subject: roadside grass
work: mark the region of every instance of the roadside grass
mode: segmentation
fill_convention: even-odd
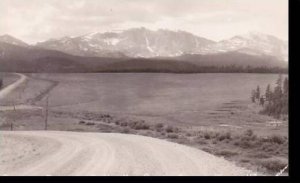
[[[237,133],[222,131],[202,131],[198,132],[198,136],[194,140],[195,143],[198,144],[198,148],[218,156],[221,156],[227,159],[235,161],[242,164],[246,163],[253,168],[269,174],[276,174],[287,165],[288,149],[288,138],[284,136],[274,135],[263,137],[256,135],[253,130],[248,129],[241,133]],[[285,172],[289,171],[287,169]]]
[[[231,161],[235,161],[238,165],[243,166],[269,174],[273,175],[277,173],[287,165],[288,149],[288,138],[281,135],[258,136],[252,129],[247,129],[243,131],[221,130],[207,130],[191,131],[172,126],[173,125],[166,125],[162,123],[149,123],[143,120],[118,119],[110,115],[100,115],[96,118],[111,125],[115,125],[114,132],[121,133],[141,135],[164,139],[174,142],[198,148],[209,153],[222,157]],[[83,123],[81,119],[78,124],[87,125],[90,123],[88,122]]]
[[[141,135],[164,139],[174,142],[195,147],[215,155],[223,157],[226,159],[236,162],[242,166],[246,165],[254,170],[259,170],[268,174],[276,174],[288,164],[286,158],[288,155],[288,138],[281,135],[258,136],[252,129],[248,129],[241,132],[222,130],[211,131],[207,130],[202,130],[194,132],[178,128],[171,125],[165,125],[162,123],[148,123],[143,120],[115,120],[111,115],[110,117],[111,121],[117,126],[121,127],[119,133],[128,133]]]
[[[270,158],[260,161],[256,161],[257,164],[261,166],[261,167],[266,169],[267,171],[276,172],[281,172],[279,171],[285,168],[285,167],[288,163],[288,161],[283,159],[277,158]],[[288,167],[286,170],[287,173],[288,169]]]

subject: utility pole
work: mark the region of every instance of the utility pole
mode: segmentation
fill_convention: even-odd
[[[45,114],[45,130],[47,130],[48,124],[48,103],[49,95],[47,95],[46,101]]]

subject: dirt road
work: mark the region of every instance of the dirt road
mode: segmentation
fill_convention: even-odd
[[[5,98],[10,92],[14,90],[20,85],[27,80],[27,76],[26,76],[22,74],[17,73],[15,73],[21,77],[15,82],[11,84],[4,88],[5,89],[0,90],[0,99]]]
[[[225,160],[194,148],[149,137],[125,134],[103,133],[57,132],[59,131],[17,131],[13,132],[5,131],[0,131],[0,175],[101,175],[201,175],[246,175],[250,173],[249,171],[236,166]]]

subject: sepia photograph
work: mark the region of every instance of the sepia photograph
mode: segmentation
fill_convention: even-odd
[[[289,0],[89,0],[0,0],[0,176],[285,176],[289,176],[289,18]]]

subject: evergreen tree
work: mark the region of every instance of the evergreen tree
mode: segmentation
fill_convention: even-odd
[[[275,86],[273,93],[271,90],[269,86],[269,84],[266,90],[266,97],[269,102],[268,103],[265,107],[262,113],[270,115],[276,117],[274,118],[278,118],[285,117],[285,115],[288,115],[288,79],[286,78],[285,77],[284,82],[281,75],[279,75],[279,76],[276,83],[276,88]],[[283,85],[282,86],[282,81],[283,83]]]
[[[252,90],[251,96],[251,100],[254,104],[255,103],[256,93],[256,91],[254,90]]]
[[[259,101],[260,97],[260,88],[261,87],[257,86],[256,93],[256,99],[258,99]]]
[[[260,105],[264,106],[265,100],[262,96],[260,99]]]
[[[272,93],[271,89],[270,84],[268,84],[266,90],[265,94],[266,100],[266,101],[270,102],[271,100],[271,91]]]
[[[281,98],[283,94],[282,89],[282,75],[280,74],[278,79],[276,83],[277,85],[274,90],[274,100],[279,101]]]

